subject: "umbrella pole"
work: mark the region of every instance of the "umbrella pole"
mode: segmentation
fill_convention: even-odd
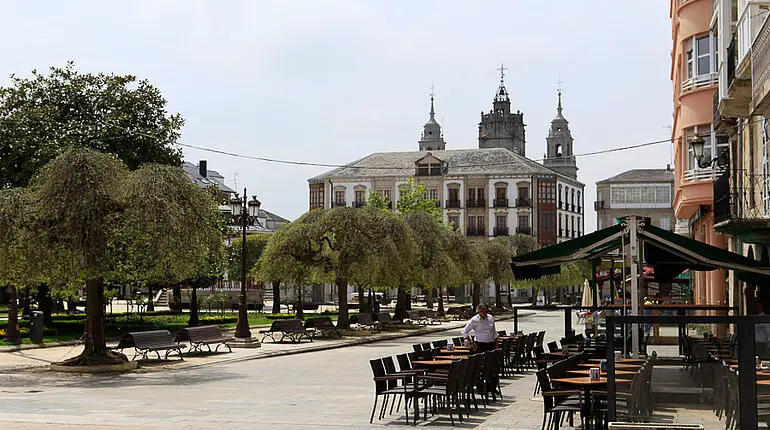
[[[635,316],[639,316],[639,307],[638,262],[639,262],[637,229],[638,227],[638,217],[631,215],[628,219],[628,226],[630,230],[631,278],[631,287],[632,291],[631,304],[631,315]],[[639,339],[638,322],[632,325],[632,354],[633,358],[639,358]]]

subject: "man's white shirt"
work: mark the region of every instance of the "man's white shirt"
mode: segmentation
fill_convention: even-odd
[[[482,318],[478,314],[473,317],[470,320],[463,330],[462,337],[468,337],[472,329],[475,333],[475,341],[485,343],[494,342],[498,335],[492,315],[487,315],[486,319]]]

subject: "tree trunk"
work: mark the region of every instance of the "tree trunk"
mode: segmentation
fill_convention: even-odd
[[[374,299],[373,294],[374,294],[371,288],[370,287],[367,303],[367,309],[371,312],[378,313],[378,310],[375,309],[375,304],[376,300]]]
[[[25,287],[23,290],[22,303],[22,316],[24,316],[28,317],[31,315],[31,311],[30,306],[31,306],[30,295],[30,291],[29,287]]]
[[[71,298],[67,298],[67,313],[70,314],[77,313],[76,305],[77,307],[77,301]]]
[[[357,294],[358,292],[359,313],[367,313],[368,311],[367,304],[365,303],[364,296],[364,289],[361,285],[358,288]]]
[[[501,288],[500,282],[496,281],[492,281],[494,282],[495,290],[495,306],[498,310],[499,309],[503,307],[502,301]]]
[[[405,291],[406,296],[406,300],[405,302],[406,306],[406,310],[412,310],[412,288],[409,288],[409,289]]]
[[[375,296],[372,303],[373,303],[373,308],[375,313],[379,313],[380,311],[380,300],[379,298]],[[373,293],[373,290],[370,289],[370,298]]]
[[[154,307],[153,286],[152,284],[148,284],[148,298],[147,311],[150,312],[155,310]]]
[[[338,316],[337,327],[341,329],[345,329],[349,328],[349,320],[348,311],[347,294],[348,280],[344,278],[337,277],[335,282],[338,288],[339,312]]]
[[[196,327],[200,325],[198,310],[197,289],[196,287],[192,287],[190,306],[190,315],[188,323],[188,326],[192,327]]]
[[[513,307],[512,298],[512,289],[510,284],[508,284],[508,290],[507,299],[509,308],[511,308]]]
[[[438,293],[438,315],[442,317],[445,316],[444,300],[443,293],[443,287],[438,287],[437,291]]]
[[[407,297],[404,286],[399,286],[398,289],[396,307],[393,319],[400,321],[407,318]]]
[[[50,326],[52,322],[53,305],[53,301],[50,295],[50,287],[46,284],[42,284],[38,286],[37,293],[38,310],[42,311],[44,315],[44,324]]]
[[[478,307],[480,303],[481,287],[480,283],[476,281],[473,282],[472,299],[472,306],[474,310]]]
[[[281,280],[272,280],[273,295],[273,299],[272,314],[280,314],[280,288]]]
[[[295,306],[295,315],[297,319],[304,320],[304,310],[303,295],[302,286],[300,285],[296,287],[297,289],[296,296],[297,298]]]
[[[181,298],[181,287],[177,285],[177,286],[172,287],[172,299],[169,303],[171,310],[178,313],[182,313]]]
[[[433,298],[434,292],[434,288],[426,288],[426,308],[429,309],[433,309],[434,305],[434,296]]]
[[[21,340],[18,323],[18,299],[17,288],[12,284],[9,288],[10,298],[8,312],[8,323],[4,340],[17,345],[21,343]]]

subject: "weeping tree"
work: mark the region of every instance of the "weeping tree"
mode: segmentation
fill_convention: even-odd
[[[109,364],[127,361],[125,356],[107,349],[104,328],[104,304],[103,295],[105,280],[116,268],[110,243],[114,236],[124,208],[121,203],[122,185],[128,172],[123,163],[112,156],[89,150],[68,150],[42,168],[39,176],[33,181],[31,191],[34,219],[31,231],[35,233],[35,248],[42,250],[38,257],[45,261],[49,276],[56,280],[55,284],[75,285],[85,283],[86,289],[86,323],[84,349],[82,354],[63,363],[74,365]]]
[[[483,247],[483,243],[479,242],[470,242],[468,252],[464,266],[464,271],[465,275],[472,285],[472,305],[474,309],[480,304],[480,300],[482,284],[488,279],[488,270],[487,257]]]
[[[121,278],[146,286],[172,285],[188,280],[194,289],[205,284],[213,285],[221,276],[224,270],[223,222],[214,195],[200,189],[188,179],[180,168],[155,164],[147,164],[127,176],[122,187],[121,203],[124,208],[112,243],[115,248],[121,251],[119,265]],[[197,300],[191,300],[191,325],[197,325]]]
[[[6,286],[9,290],[9,296],[8,323],[5,340],[15,344],[21,343],[18,321],[18,288],[24,285],[24,270],[26,266],[25,251],[24,226],[30,216],[27,212],[28,202],[28,196],[23,189],[0,189],[0,287]]]

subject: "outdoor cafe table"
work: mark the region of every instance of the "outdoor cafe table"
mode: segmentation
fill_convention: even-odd
[[[441,349],[440,352],[442,354],[464,355],[467,354],[467,355],[472,354],[472,353],[473,352],[468,349],[454,349],[456,350]]]
[[[637,364],[641,365],[642,364],[647,360],[643,359],[622,358],[622,359],[617,360],[613,360],[614,363],[631,364]],[[586,361],[590,362],[599,363],[603,361],[607,361],[607,358],[601,357],[603,358],[590,358]]]
[[[436,359],[441,360],[461,360],[466,359],[469,357],[462,355],[442,355],[444,354],[435,356]]]
[[[412,361],[412,364],[431,366],[447,366],[451,365],[453,361],[451,360],[445,360],[441,359],[443,360],[418,360]]]
[[[616,368],[624,370],[637,369],[642,366],[640,364],[615,363]],[[577,365],[579,367],[592,368],[596,368],[600,366],[598,363],[582,363]]]
[[[584,396],[586,400],[586,406],[588,411],[590,412],[592,405],[590,394],[590,390],[595,387],[602,387],[606,385],[607,381],[607,377],[602,377],[597,380],[593,380],[589,377],[568,377],[566,378],[555,378],[551,381],[561,384],[579,386],[584,392]]]
[[[590,375],[590,369],[587,369],[583,370],[570,370],[566,372],[577,375],[582,375],[586,376]],[[615,370],[614,374],[617,376],[626,375],[635,375],[637,372],[625,370]],[[601,376],[606,376],[606,372],[601,372]]]

